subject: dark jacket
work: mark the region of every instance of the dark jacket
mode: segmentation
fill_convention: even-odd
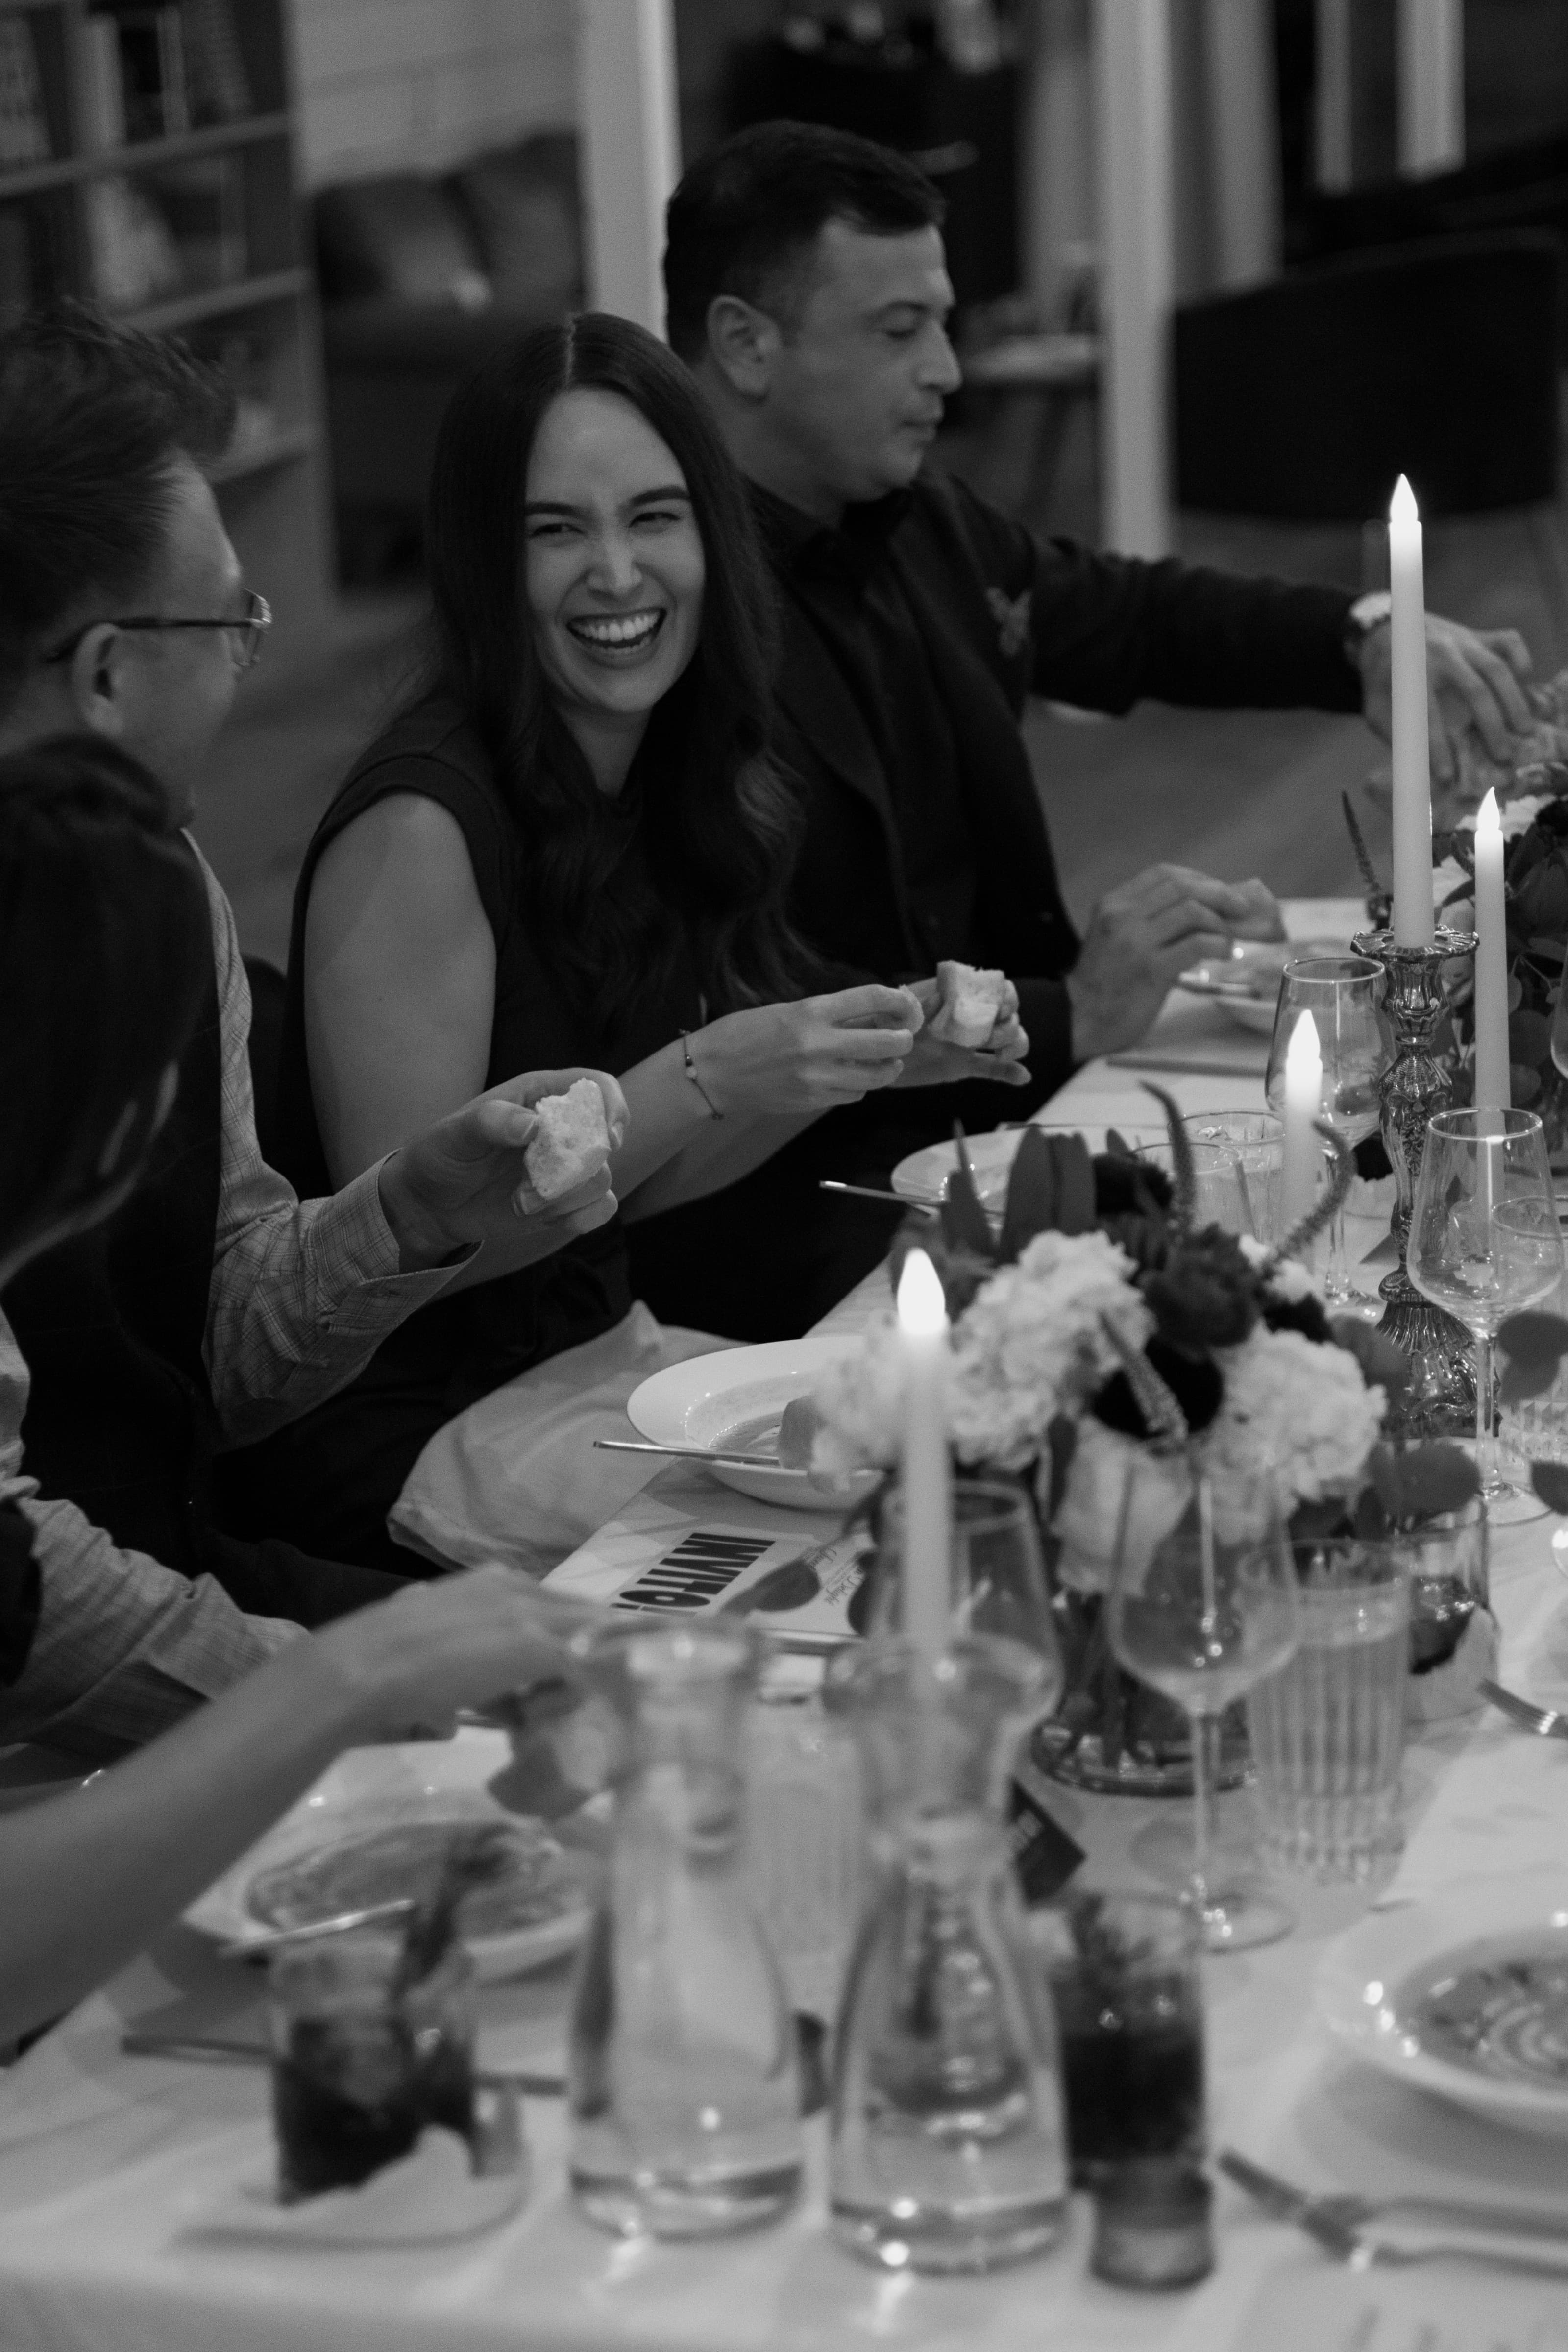
[[[1236,577],[1169,561],[1152,563],[1094,552],[1065,541],[1040,541],[948,478],[931,477],[890,502],[882,560],[895,569],[916,618],[940,695],[955,726],[966,817],[976,846],[979,888],[965,961],[1002,967],[1018,983],[1033,1073],[1048,1096],[1074,1066],[1064,977],[1077,958],[1079,940],[1062,898],[1041,799],[1019,726],[1029,694],[1121,716],[1144,698],[1196,707],[1360,709],[1361,681],[1342,649],[1351,597],[1337,590]],[[802,560],[813,533],[780,528],[780,502],[766,499],[760,509],[781,591],[784,649],[778,685],[778,753],[805,790],[809,821],[793,901],[798,925],[829,957],[891,978],[931,973],[936,961],[906,891],[888,787],[877,745],[820,625]]]

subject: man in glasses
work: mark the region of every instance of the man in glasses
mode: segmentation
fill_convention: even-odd
[[[398,1580],[356,1566],[311,1559],[279,1543],[240,1544],[217,1528],[210,1498],[214,1457],[225,1445],[260,1437],[352,1380],[382,1339],[522,1214],[542,1256],[615,1213],[607,1171],[548,1207],[527,1186],[521,1155],[536,1124],[527,1104],[584,1072],[516,1078],[416,1138],[332,1199],[300,1203],[257,1147],[247,1055],[249,999],[231,908],[191,843],[211,907],[213,955],[205,1010],[180,1067],[177,1096],[134,1195],[108,1224],[47,1251],[8,1284],[0,1315],[0,1502],[20,1501],[42,1573],[42,1621],[26,1671],[0,1698],[0,1741],[32,1738],[93,1756],[145,1739],[255,1665],[299,1623],[316,1624],[396,1589]],[[214,741],[271,616],[246,584],[203,468],[223,452],[233,422],[230,393],[178,345],[112,328],[89,310],[66,305],[0,333],[0,753],[84,730],[134,756],[160,783],[172,834],[188,821]],[[602,1077],[613,1133],[626,1115],[618,1087]]]

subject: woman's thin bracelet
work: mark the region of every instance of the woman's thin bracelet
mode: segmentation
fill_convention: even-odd
[[[721,1119],[724,1114],[713,1101],[703,1084],[696,1067],[690,1042],[692,1032],[682,1030],[680,1034],[682,1040],[685,1075],[697,1090],[712,1119]]]

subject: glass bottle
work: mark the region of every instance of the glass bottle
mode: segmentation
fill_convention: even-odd
[[[1058,2235],[1066,2210],[1067,2165],[1054,2022],[1045,1982],[1026,1941],[1000,1799],[1021,1728],[1037,1708],[1046,1666],[1023,1646],[993,1635],[963,1635],[933,1665],[902,1641],[880,1640],[832,1662],[828,1690],[847,1710],[860,1749],[876,1884],[860,1931],[837,2030],[832,2116],[831,2208],[834,2233],[851,2252],[889,2267],[936,2272],[984,2271],[1046,2250]]]
[[[569,2040],[570,2173],[574,2193],[588,2220],[619,2233],[694,2238],[752,2226],[776,2217],[795,2197],[801,2176],[798,2074],[794,2028],[776,1965],[752,1909],[746,1879],[744,1720],[760,1666],[761,1638],[741,1622],[665,1622],[627,1616],[574,1643],[589,1678],[615,1706],[622,1731],[608,1884],[580,1958]]]

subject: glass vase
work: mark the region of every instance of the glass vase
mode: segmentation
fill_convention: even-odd
[[[875,1885],[861,1927],[838,2021],[834,2069],[830,2201],[834,2234],[850,2252],[888,2268],[942,2273],[986,2271],[1043,2252],[1058,2239],[1066,2211],[1067,2166],[1054,2017],[1026,1935],[1001,1801],[1010,1759],[1038,1696],[1044,1666],[1022,1646],[994,1636],[965,1636],[933,1665],[902,1641],[882,1640],[832,1662],[829,1696],[846,1708],[860,1751]]]
[[[1078,1591],[1055,1580],[1052,1604],[1065,1674],[1062,1696],[1051,1717],[1034,1731],[1031,1747],[1035,1762],[1050,1779],[1090,1792],[1164,1798],[1191,1798],[1194,1789],[1192,1733],[1184,1710],[1125,1671],[1110,1651],[1103,1594]],[[1215,1787],[1224,1791],[1238,1787],[1246,1778],[1248,1760],[1245,1708],[1239,1702],[1218,1718]]]
[[[769,2221],[792,2202],[802,2177],[796,2040],[779,1970],[753,1910],[747,1876],[744,1749],[747,1707],[759,1678],[762,1638],[741,1622],[665,1624],[629,1616],[582,1636],[574,1645],[589,1680],[612,1705],[622,1729],[608,1883],[582,1953],[574,1993],[569,2056],[570,2175],[574,2194],[589,2221],[618,2233],[690,2239]]]

